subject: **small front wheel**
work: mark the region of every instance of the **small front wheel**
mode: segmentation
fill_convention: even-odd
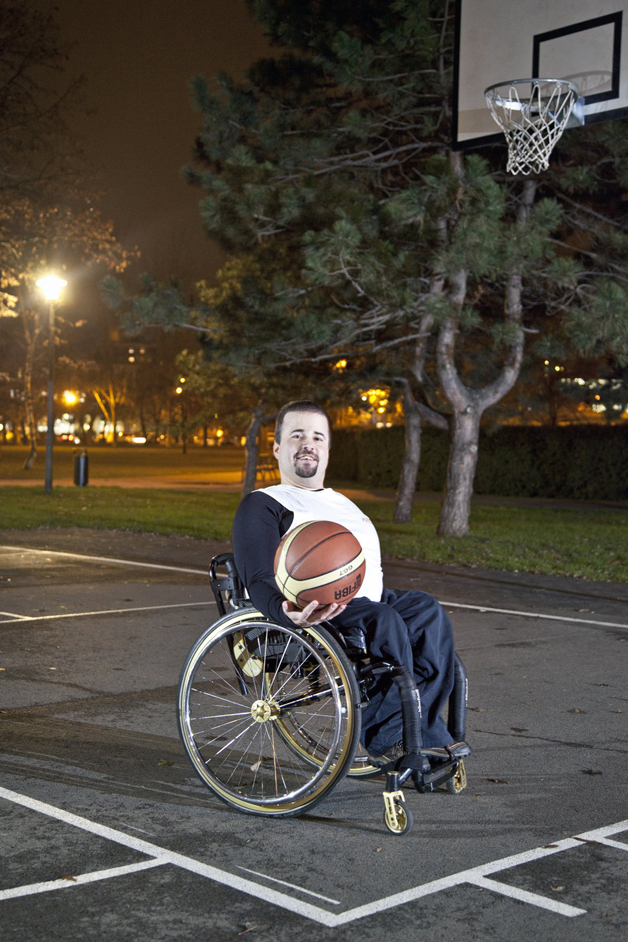
[[[402,802],[394,801],[391,807],[387,807],[384,813],[384,822],[389,831],[397,837],[409,832],[413,824],[413,819],[412,812]]]
[[[466,772],[465,768],[464,761],[460,760],[452,777],[447,780],[445,784],[446,789],[452,794],[458,794],[466,788],[467,784]]]

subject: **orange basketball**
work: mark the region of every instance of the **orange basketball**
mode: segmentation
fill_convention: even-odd
[[[359,542],[353,534],[342,525],[329,521],[311,521],[298,526],[285,535],[278,546],[274,560],[275,580],[283,596],[301,609],[315,599],[321,607],[333,603],[346,603],[357,593],[363,582],[366,566],[364,553]]]

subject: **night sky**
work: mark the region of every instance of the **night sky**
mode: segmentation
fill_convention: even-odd
[[[190,159],[194,140],[201,119],[190,103],[189,82],[198,73],[210,78],[221,69],[240,79],[251,62],[270,51],[259,25],[255,24],[242,0],[59,0],[58,20],[62,30],[62,40],[75,43],[67,76],[84,75],[87,81],[85,103],[90,113],[79,121],[78,129],[87,159],[99,170],[98,185],[105,193],[99,205],[104,216],[113,220],[117,237],[126,246],[138,246],[143,256],[131,274],[149,270],[161,278],[179,274],[187,286],[201,278],[211,278],[222,258],[216,246],[202,232],[198,204],[203,192],[184,184],[179,171]]]

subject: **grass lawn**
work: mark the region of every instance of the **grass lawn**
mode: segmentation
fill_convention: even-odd
[[[628,510],[584,504],[577,508],[502,506],[474,506],[471,515],[471,536],[460,539],[442,539],[435,535],[439,512],[439,502],[419,502],[415,507],[413,524],[401,525],[393,523],[393,501],[360,499],[356,501],[375,522],[385,555],[449,564],[580,577],[595,580],[628,581]],[[77,526],[189,535],[201,539],[229,539],[232,519],[240,499],[238,494],[153,488],[89,487],[55,487],[50,496],[42,488],[6,485],[0,487],[0,529]]]

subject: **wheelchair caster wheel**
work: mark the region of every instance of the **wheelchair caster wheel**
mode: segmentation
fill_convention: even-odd
[[[463,759],[462,761],[461,759],[452,777],[446,781],[445,786],[448,792],[452,794],[458,794],[467,787],[467,783],[466,772]]]
[[[413,817],[411,812],[402,801],[393,800],[392,802],[386,802],[386,809],[384,813],[384,822],[389,831],[396,836],[400,836],[410,831],[413,824]]]

